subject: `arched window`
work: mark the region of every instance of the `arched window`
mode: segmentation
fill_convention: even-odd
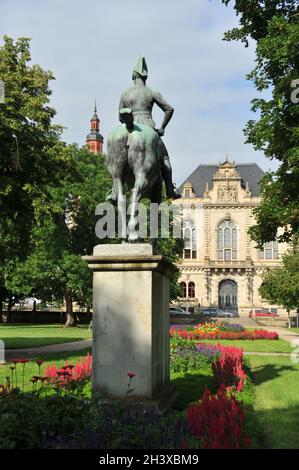
[[[195,283],[193,282],[189,282],[188,287],[188,297],[191,298],[195,298]]]
[[[226,261],[237,260],[237,230],[236,226],[233,222],[229,220],[230,221],[225,221],[220,224],[218,230],[218,259]]]
[[[186,298],[187,296],[187,291],[186,284],[185,282],[181,282],[180,284],[181,290],[181,294],[182,298]]]
[[[190,224],[189,222],[185,228],[183,228],[184,248],[184,258],[187,259],[196,259],[197,255],[197,237],[196,228],[192,226],[191,222]]]
[[[275,241],[269,242],[264,244],[263,248],[259,253],[259,258],[262,259],[278,259],[278,242],[276,239]]]

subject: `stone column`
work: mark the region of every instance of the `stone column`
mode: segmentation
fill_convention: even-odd
[[[177,268],[159,255],[153,255],[152,246],[147,244],[96,245],[93,255],[83,257],[93,271],[93,370],[92,385],[93,393],[99,397],[107,399],[155,400],[159,408],[162,402],[169,404],[174,393],[170,386],[169,365],[169,280]],[[130,381],[128,373],[134,374]]]

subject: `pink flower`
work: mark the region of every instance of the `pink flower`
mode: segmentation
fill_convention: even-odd
[[[135,377],[135,374],[131,372],[127,372],[129,373],[127,375],[131,378]]]

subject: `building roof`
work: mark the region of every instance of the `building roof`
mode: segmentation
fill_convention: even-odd
[[[191,175],[186,178],[184,182],[180,185],[179,189],[180,193],[187,182],[191,183],[195,196],[202,197],[206,187],[207,182],[211,190],[213,183],[212,179],[218,169],[219,165],[200,164]],[[241,185],[245,188],[247,182],[253,197],[258,196],[260,192],[259,183],[261,179],[265,174],[261,168],[255,163],[242,163],[240,164],[236,164],[236,171],[240,174],[241,180]]]
[[[91,131],[86,137],[86,142],[91,141],[99,141],[103,143],[103,137],[99,132],[95,130],[91,130]]]

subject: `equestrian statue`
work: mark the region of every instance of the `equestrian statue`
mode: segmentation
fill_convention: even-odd
[[[108,169],[112,177],[112,188],[107,199],[121,207],[125,198],[125,188],[127,187],[131,190],[130,215],[127,233],[129,242],[138,241],[139,236],[136,230],[138,204],[143,197],[147,197],[154,203],[160,204],[162,200],[162,188],[164,180],[167,198],[176,199],[181,197],[174,185],[172,179],[172,170],[167,150],[162,139],[165,129],[173,114],[174,110],[164,99],[160,93],[146,86],[148,71],[145,58],[140,56],[134,69],[132,78],[134,82],[133,86],[124,92],[121,96],[119,107],[119,119],[121,124],[109,134],[107,144],[107,153],[106,160]],[[152,118],[152,110],[155,103],[164,111],[164,118],[160,128],[155,128],[155,124]]]

